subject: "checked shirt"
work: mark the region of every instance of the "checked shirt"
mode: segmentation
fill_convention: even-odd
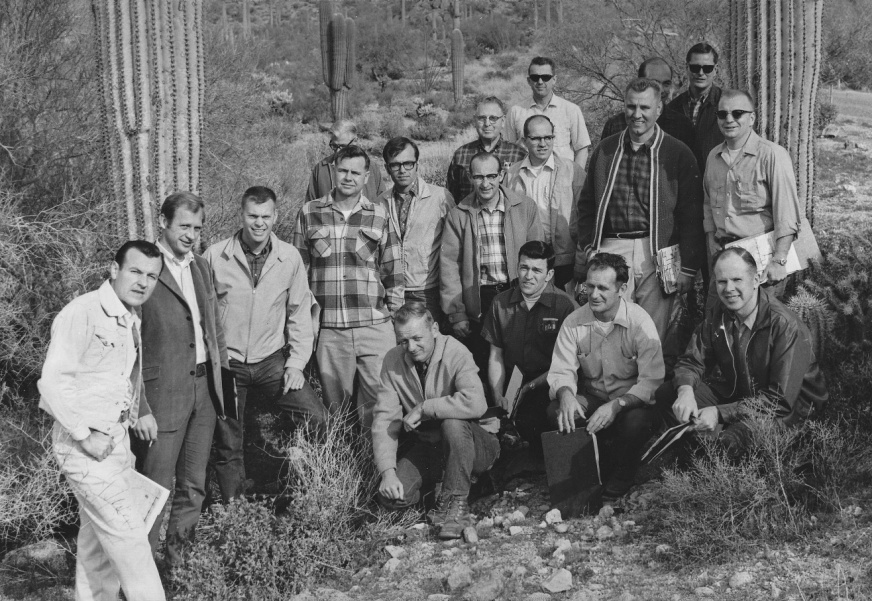
[[[474,191],[468,177],[470,161],[477,153],[485,151],[480,140],[478,139],[459,147],[455,152],[447,172],[446,187],[452,195],[457,204]],[[511,164],[523,160],[528,154],[524,147],[507,141],[501,137],[491,153],[500,159],[506,171]]]
[[[506,254],[507,254],[505,236],[505,200],[501,192],[499,200],[493,210],[482,207],[478,214],[478,230],[480,254],[480,285],[490,285],[508,283],[508,268]]]
[[[624,153],[618,168],[613,191],[609,203],[604,228],[604,234],[649,231],[651,160],[651,147],[656,136],[651,136],[637,151],[633,150],[628,134],[625,138]]]
[[[321,326],[328,328],[350,328],[384,323],[403,303],[403,277],[400,242],[384,206],[373,203],[362,195],[346,221],[342,212],[335,208],[332,196],[328,195],[304,204],[299,213],[292,243],[300,253],[308,271],[310,288],[321,308]]]

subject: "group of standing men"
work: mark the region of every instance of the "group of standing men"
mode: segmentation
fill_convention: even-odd
[[[717,52],[700,43],[687,53],[689,90],[673,100],[672,69],[661,59],[647,60],[626,90],[624,111],[610,120],[585,172],[591,142],[579,107],[555,95],[555,64],[549,58],[535,57],[527,70],[532,99],[509,110],[495,97],[484,98],[475,109],[476,140],[457,149],[447,173],[447,189],[427,183],[418,174],[419,148],[408,138],[390,139],[382,153],[392,185],[386,189],[348,122],[338,122],[331,133],[332,156],[316,165],[289,244],[272,233],[277,217],[275,193],[262,186],[242,194],[240,231],[194,255],[205,216],[204,202],[189,192],[174,193],[162,203],[160,240],[127,242],[116,254],[106,283],[70,303],[56,318],[40,385],[41,406],[55,418],[54,451],[80,502],[82,521],[77,569],[77,599],[113,598],[121,586],[128,599],[164,599],[153,557],[161,520],[146,534],[125,479],[134,463],[128,431],[132,430],[137,469],[174,493],[167,532],[167,561],[178,563],[182,544],[191,539],[205,495],[207,463],[214,436],[218,482],[225,502],[245,493],[243,427],[246,405],[258,402],[284,410],[298,426],[322,430],[328,414],[355,408],[362,428],[371,433],[383,505],[400,508],[423,502],[443,538],[457,538],[467,522],[470,482],[497,460],[499,420],[487,405],[507,407],[506,380],[517,367],[524,376],[517,427],[534,453],[541,452],[539,437],[547,429],[574,430],[578,419],[616,443],[603,495],[616,499],[632,486],[641,450],[655,424],[655,404],[680,421],[696,420],[698,430],[723,430],[731,448],[741,448],[744,398],[759,393],[770,399],[777,418],[792,424],[827,398],[806,329],[769,291],[760,290],[756,264],[746,252],[721,249],[730,241],[774,230],[779,243],[762,281],[783,281],[784,260],[799,226],[799,206],[788,154],[753,131],[754,106],[749,94],[714,87]],[[706,265],[713,265],[713,304],[681,359],[669,327],[674,303]],[[682,260],[677,292],[664,293],[658,278],[657,251],[676,243]],[[302,373],[314,354],[324,397],[319,400]],[[710,384],[712,366],[719,365],[722,380]],[[582,308],[566,290],[588,296]]]

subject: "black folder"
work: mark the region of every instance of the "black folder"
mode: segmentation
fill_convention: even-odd
[[[590,435],[582,427],[570,433],[561,433],[557,431],[542,433],[542,440],[547,479],[552,507],[559,509],[563,518],[573,517],[594,510],[599,504],[602,488],[599,461],[599,454],[596,439]]]

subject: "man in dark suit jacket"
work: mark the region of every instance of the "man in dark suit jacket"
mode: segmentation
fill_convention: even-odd
[[[205,495],[206,471],[217,416],[225,419],[225,406],[222,392],[221,369],[228,366],[227,353],[210,269],[206,261],[192,253],[203,225],[204,204],[195,194],[180,191],[167,197],[161,208],[160,222],[163,229],[157,244],[163,255],[164,267],[151,298],[142,307],[142,369],[145,392],[134,433],[139,439],[137,446],[138,469],[145,475],[166,488],[170,488],[175,476],[175,488],[167,532],[167,560],[171,565],[178,563],[182,544],[193,537]],[[149,534],[152,550],[156,548],[162,520],[157,520]],[[234,414],[235,399],[227,399],[229,411]]]

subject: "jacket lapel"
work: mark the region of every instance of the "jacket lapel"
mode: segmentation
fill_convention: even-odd
[[[170,272],[165,260],[164,258],[165,264],[161,272],[158,281],[164,285],[184,303],[187,305],[186,301],[182,292],[174,277]]]

